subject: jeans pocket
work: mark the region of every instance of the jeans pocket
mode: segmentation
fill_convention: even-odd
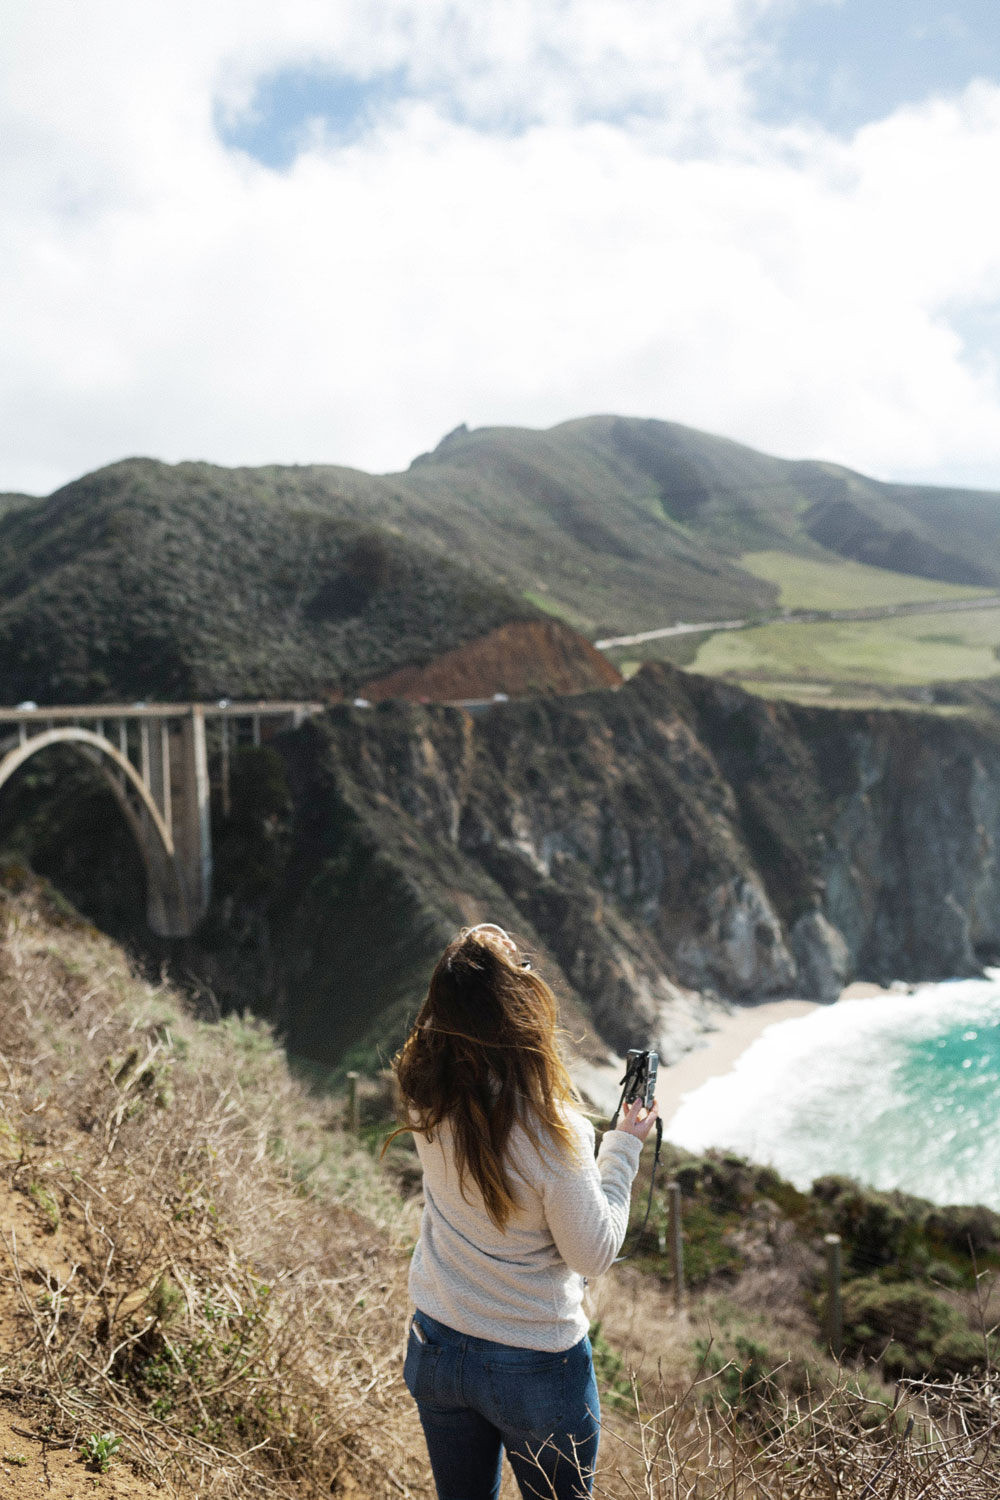
[[[524,1358],[525,1351],[516,1351],[520,1358],[512,1360],[489,1360],[485,1370],[493,1412],[492,1419],[502,1432],[520,1437],[543,1440],[560,1430],[565,1420],[568,1356],[537,1353],[533,1359]]]
[[[435,1376],[442,1351],[441,1346],[421,1342],[411,1326],[404,1365],[404,1381],[412,1397],[422,1405],[435,1405]]]

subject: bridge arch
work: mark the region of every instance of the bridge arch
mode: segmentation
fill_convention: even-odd
[[[167,826],[151,793],[132,763],[107,738],[74,725],[63,728],[47,730],[30,738],[0,759],[0,789],[21,766],[36,753],[55,744],[76,743],[95,749],[108,759],[125,775],[149,817],[167,856],[174,857],[173,833]],[[111,776],[111,786],[117,791],[121,791],[120,783]]]
[[[124,753],[103,735],[77,725],[65,725],[31,734],[0,758],[0,792],[13,775],[34,755],[56,745],[74,745],[101,773],[131,829],[143,861],[147,878],[147,919],[151,930],[162,936],[185,936],[191,933],[204,910],[205,900],[198,884],[199,871],[177,846],[174,828],[163,814],[148,783]]]
[[[47,708],[29,702],[12,709],[0,708],[0,789],[34,754],[60,744],[73,746],[100,770],[133,832],[147,872],[147,916],[150,928],[161,937],[190,937],[208,910],[212,880],[211,804],[206,729],[206,717],[212,717],[218,744],[221,800],[224,813],[228,813],[230,736],[248,728],[254,745],[261,744],[261,721],[294,728],[325,707],[322,703],[290,701],[231,702],[226,698],[213,703],[59,705]],[[138,767],[130,758],[130,743],[138,739]],[[114,744],[105,730],[115,725],[119,743]]]

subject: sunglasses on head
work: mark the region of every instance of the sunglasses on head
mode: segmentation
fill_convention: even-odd
[[[498,924],[486,922],[478,924],[466,930],[463,935],[467,938],[479,932],[490,932],[498,934],[510,947],[516,954],[517,945],[507,932]],[[518,966],[523,970],[530,971],[533,966],[529,960],[521,960]]]

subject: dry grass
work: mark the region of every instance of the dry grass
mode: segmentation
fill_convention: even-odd
[[[416,1210],[341,1131],[332,1106],[304,1093],[264,1029],[247,1021],[197,1022],[170,991],[135,979],[119,951],[28,886],[0,892],[0,1194],[9,1205],[0,1253],[0,1385],[52,1438],[73,1444],[92,1431],[123,1437],[123,1453],[168,1490],[244,1500],[338,1494],[427,1498],[432,1492],[419,1426],[400,1377],[406,1317],[406,1251],[416,1232]],[[665,1359],[655,1377],[633,1377],[633,1410],[608,1405],[595,1495],[607,1500],[992,1500],[1000,1491],[1000,1390],[992,1373],[947,1385],[902,1382],[887,1401],[885,1389],[848,1371],[824,1389],[791,1387],[780,1371],[761,1375],[749,1389],[710,1364],[691,1382],[664,1319]]]
[[[5,1232],[0,1253],[0,1286],[16,1336],[0,1373],[4,1388],[49,1407],[49,1420],[70,1435],[111,1427],[125,1438],[130,1455],[171,1488],[235,1497],[328,1495],[340,1489],[373,1496],[427,1493],[418,1429],[399,1375],[406,1314],[405,1245],[415,1221],[319,1104],[303,1093],[263,1028],[234,1019],[207,1026],[187,1018],[175,996],[135,980],[115,947],[70,921],[56,933],[33,895],[0,896],[0,1014],[4,1018],[0,1059],[0,1173],[32,1203],[49,1250]]]
[[[637,1392],[633,1419],[609,1437],[594,1492],[602,1500],[813,1500],[993,1500],[1000,1491],[1000,1383],[992,1376],[941,1385],[919,1382],[901,1383],[891,1408],[868,1400],[845,1371],[841,1382],[824,1396],[812,1394],[795,1403],[762,1395],[751,1416],[743,1407],[704,1401],[699,1379],[683,1390],[665,1394],[662,1388],[651,1412]]]

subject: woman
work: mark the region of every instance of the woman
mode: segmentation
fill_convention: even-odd
[[[464,932],[446,948],[433,973],[425,1003],[395,1065],[406,1130],[413,1130],[424,1174],[425,1207],[409,1278],[414,1306],[403,1377],[418,1404],[439,1500],[494,1500],[498,1493],[504,1448],[523,1495],[563,1500],[591,1494],[601,1419],[582,1299],[585,1279],[607,1271],[626,1237],[631,1189],[642,1146],[657,1115],[636,1104],[626,1109],[616,1129],[605,1134],[595,1162],[593,1126],[574,1108],[574,1090],[557,1048],[557,1005],[550,987],[521,958],[505,930],[487,922]]]

